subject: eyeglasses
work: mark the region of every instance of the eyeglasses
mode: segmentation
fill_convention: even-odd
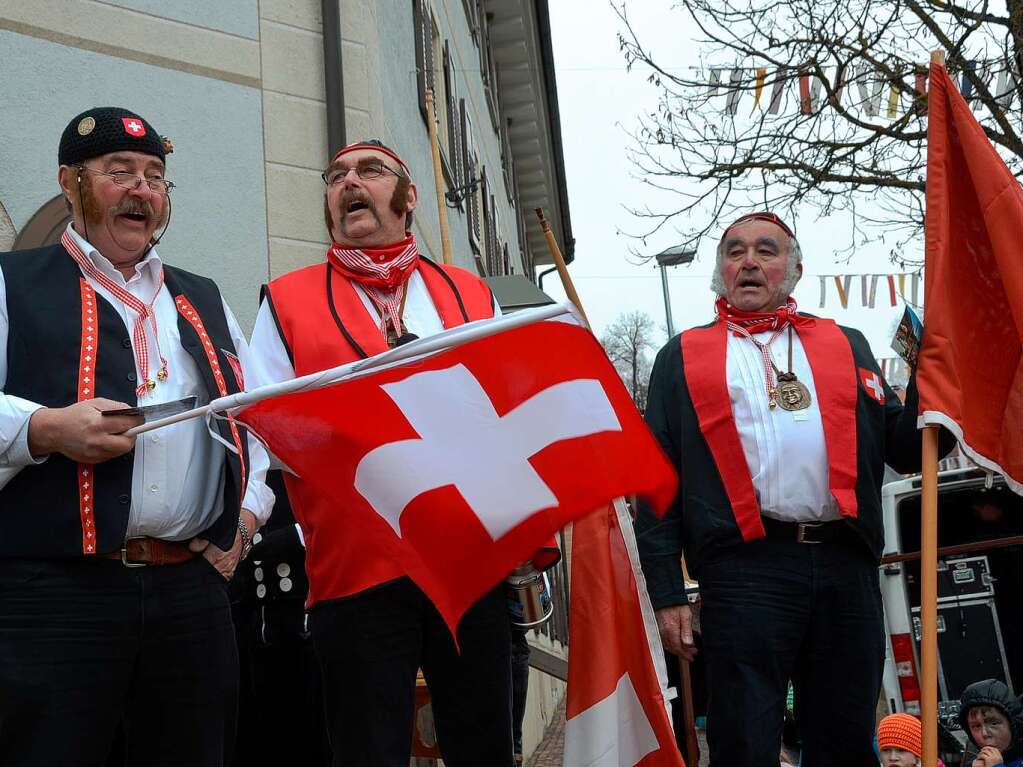
[[[136,190],[141,183],[145,182],[151,192],[165,196],[176,186],[173,182],[160,178],[146,178],[130,172],[122,172],[108,173],[84,166],[79,166],[81,170],[89,171],[93,173],[111,178],[116,185],[128,190]]]
[[[355,172],[358,177],[363,180],[372,180],[380,178],[386,172],[399,177],[402,175],[382,163],[367,163],[349,167],[340,164],[322,172],[321,177],[328,187],[342,183],[351,171]]]

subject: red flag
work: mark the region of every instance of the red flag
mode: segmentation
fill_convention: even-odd
[[[1003,163],[942,65],[931,63],[926,202],[926,329],[917,369],[922,424],[941,424],[957,435],[962,450],[980,465],[1003,474],[1015,492],[1023,494],[1023,368],[1020,357],[1023,344],[1023,260],[1020,255],[1020,234],[1023,230],[1023,188]]]
[[[672,731],[664,691],[666,675],[663,652],[638,560],[631,522],[620,498],[614,505],[583,518],[573,525],[570,615],[571,638],[566,713],[564,767],[685,767]]]
[[[557,530],[620,494],[641,493],[659,509],[667,507],[677,487],[674,471],[646,427],[615,370],[590,332],[567,322],[547,321],[506,330],[441,352],[318,389],[270,398],[242,410],[237,417],[265,440],[272,452],[318,494],[331,499],[336,513],[309,520],[295,507],[309,551],[311,599],[338,597],[347,584],[332,583],[332,562],[344,561],[350,573],[352,562],[395,561],[427,593],[452,629],[469,606],[546,543]]]

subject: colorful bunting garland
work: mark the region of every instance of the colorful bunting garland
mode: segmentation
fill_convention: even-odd
[[[849,308],[852,286],[854,277],[860,277],[860,302],[862,307],[873,308],[877,305],[877,293],[879,280],[883,277],[887,281],[889,305],[893,307],[897,305],[900,297],[911,306],[919,308],[920,288],[922,276],[918,271],[914,273],[843,275],[818,275],[820,283],[819,308],[826,308],[829,283],[833,283],[842,309]],[[909,283],[909,296],[906,295],[907,278]]]
[[[723,93],[725,97],[724,109],[729,114],[737,114],[745,92],[752,92],[754,99],[753,110],[763,109],[762,98],[765,86],[770,82],[771,92],[767,107],[768,114],[780,114],[787,85],[795,80],[799,111],[805,115],[812,115],[819,106],[823,81],[805,69],[794,72],[779,68],[770,79],[767,67],[709,67],[708,95],[713,97]],[[974,61],[966,61],[960,77],[960,91],[967,102],[979,103],[980,98],[970,76],[979,77],[993,94],[1001,107],[1009,109],[1022,79],[1013,63]],[[838,69],[828,67],[834,74],[833,91],[835,99],[842,103],[844,94],[869,117],[882,116],[882,97],[887,82],[880,76],[872,76],[869,65],[858,65],[852,64],[845,82],[838,80]],[[914,88],[908,101],[909,108],[921,112],[926,108],[920,98],[927,93],[927,68],[921,65],[914,73]],[[898,118],[900,104],[904,103],[902,87],[890,84],[884,115],[891,119]],[[843,87],[851,80],[855,80],[857,89]],[[729,72],[726,85],[723,76],[725,72]]]

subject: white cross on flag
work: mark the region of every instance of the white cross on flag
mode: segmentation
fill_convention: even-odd
[[[146,131],[143,122],[137,118],[131,117],[122,117],[121,120],[127,133],[135,137],[142,137],[146,135]]]
[[[883,382],[881,378],[876,372],[863,368],[859,368],[859,375],[865,391],[882,405],[886,403],[886,397]]]
[[[272,397],[242,410],[238,415],[304,483],[333,501],[338,514],[336,532],[327,533],[325,524],[309,531],[340,557],[365,557],[369,568],[374,558],[394,557],[430,598],[453,629],[467,608],[545,544],[558,529],[620,495],[643,494],[659,509],[665,508],[675,493],[676,475],[641,418],[605,352],[587,329],[562,321],[543,321],[507,330],[329,386]],[[295,508],[302,529],[316,527]]]

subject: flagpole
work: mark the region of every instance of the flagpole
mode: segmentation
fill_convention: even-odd
[[[440,151],[436,123],[434,95],[432,88],[427,88],[425,96],[427,112],[428,130],[433,164],[435,185],[437,197],[439,222],[442,251],[443,264],[453,264],[452,252],[447,211]]]
[[[937,764],[937,604],[937,509],[938,427],[930,426],[923,429],[921,473],[921,554],[920,564],[921,584],[920,614],[921,622],[921,709],[922,731],[922,764],[929,765]],[[931,62],[944,65],[944,53],[938,49],[931,53]]]
[[[545,217],[542,208],[536,208],[535,212],[538,218],[551,255],[568,298],[578,309],[585,319],[585,312],[568,271],[567,266],[549,223]]]
[[[125,432],[125,436],[133,436],[179,422],[250,405],[268,398],[329,385],[406,361],[438,352],[452,346],[470,342],[497,333],[567,314],[582,318],[568,303],[558,303],[521,311],[494,319],[471,322],[395,348],[381,354],[326,370],[218,398],[205,405],[185,412],[148,422]]]
[[[923,430],[922,467],[921,557],[920,561],[921,583],[921,701],[923,764],[937,764],[937,638],[936,634],[937,612],[937,504],[938,426],[928,426]]]

